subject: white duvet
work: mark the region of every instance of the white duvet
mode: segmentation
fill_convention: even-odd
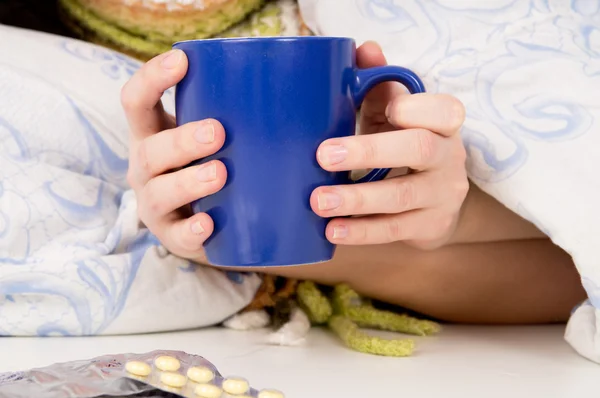
[[[226,273],[192,265],[167,254],[150,233],[138,224],[133,194],[125,185],[127,127],[119,103],[120,87],[139,65],[117,53],[77,41],[0,26],[0,335],[70,335],[147,332],[205,326],[223,321],[248,303],[260,282],[256,276]],[[357,41],[378,40],[391,63],[411,68],[422,76],[430,92],[451,92],[463,101],[469,111],[463,134],[469,154],[469,174],[472,180],[498,200],[545,231],[556,243],[572,255],[590,298],[575,309],[564,336],[580,354],[600,363],[600,227],[600,15],[600,1],[589,0],[300,0],[303,16],[317,34],[354,37]],[[172,93],[165,93],[167,109],[172,110]]]
[[[83,335],[140,333],[201,327],[219,323],[237,312],[250,302],[260,282],[257,276],[228,273],[194,265],[168,254],[151,233],[138,223],[134,193],[128,189],[125,180],[127,165],[127,125],[120,104],[120,89],[140,64],[114,52],[82,42],[0,25],[0,335]],[[172,112],[172,92],[165,93],[165,107]]]
[[[589,299],[574,310],[566,330],[566,339],[580,354],[600,363],[600,0],[300,0],[300,5],[307,23],[316,34],[353,37],[360,43],[374,39],[381,44],[390,63],[411,68],[424,78],[428,91],[452,93],[463,101],[468,111],[467,120],[462,132],[469,155],[468,168],[470,178],[484,190],[547,233],[555,243],[571,254],[581,275]]]

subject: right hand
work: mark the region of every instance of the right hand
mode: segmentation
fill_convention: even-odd
[[[225,135],[223,126],[215,120],[210,119],[190,123],[177,127],[173,116],[165,112],[161,100],[164,91],[177,84],[186,74],[188,63],[186,55],[180,50],[173,50],[154,58],[141,67],[122,89],[121,99],[130,127],[130,153],[127,180],[136,194],[139,218],[170,252],[180,257],[205,263],[203,244],[213,231],[213,220],[205,213],[193,214],[189,205],[193,201],[215,193],[224,186],[227,174],[225,166],[216,160],[205,164],[182,168],[193,161],[216,153],[224,145]]]

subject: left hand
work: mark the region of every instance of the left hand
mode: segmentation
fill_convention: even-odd
[[[311,196],[311,207],[319,216],[332,218],[325,234],[332,243],[347,245],[377,244],[401,241],[421,249],[437,248],[449,241],[456,227],[462,205],[466,197],[469,187],[465,165],[466,153],[459,132],[465,117],[465,108],[459,100],[449,95],[433,94],[408,94],[396,83],[384,83],[371,90],[362,105],[360,125],[361,135],[327,140],[320,145],[317,154],[318,163],[326,170],[338,172],[374,168],[410,168],[412,173],[395,177],[391,174],[383,181],[337,186],[326,186],[315,189]],[[366,43],[357,50],[357,62],[360,69],[384,65],[386,61],[381,49],[375,43]],[[350,218],[334,218],[341,216],[361,216]]]

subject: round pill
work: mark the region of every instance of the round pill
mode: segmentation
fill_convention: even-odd
[[[172,372],[179,370],[180,366],[180,362],[176,358],[169,356],[161,356],[157,358],[156,358],[154,363],[157,368],[163,371]]]
[[[187,375],[189,379],[197,383],[207,383],[213,380],[215,376],[213,371],[206,367],[192,367],[187,370]]]
[[[129,361],[128,363],[127,361],[125,368],[128,373],[138,376],[146,377],[147,376],[151,373],[151,367],[147,363],[140,361]]]
[[[170,387],[179,388],[185,386],[187,379],[184,375],[178,373],[166,372],[161,374],[160,379],[162,383]]]
[[[217,398],[221,397],[222,391],[222,389],[217,386],[210,384],[200,384],[198,385],[197,385],[194,391],[196,395],[202,398]]]
[[[228,378],[223,381],[222,386],[223,390],[228,393],[234,395],[240,395],[246,393],[249,389],[249,384],[246,380],[242,378],[232,377],[233,378]]]
[[[264,389],[259,392],[258,397],[259,398],[284,398],[284,394],[281,392],[276,390],[268,389]]]

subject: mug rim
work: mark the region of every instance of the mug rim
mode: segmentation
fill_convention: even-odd
[[[217,43],[221,42],[224,43],[244,43],[267,42],[278,42],[321,41],[349,41],[354,42],[354,39],[349,37],[333,36],[258,36],[254,37],[241,37],[219,38],[193,39],[183,40],[175,42],[171,47],[174,48],[181,45],[188,44]]]

